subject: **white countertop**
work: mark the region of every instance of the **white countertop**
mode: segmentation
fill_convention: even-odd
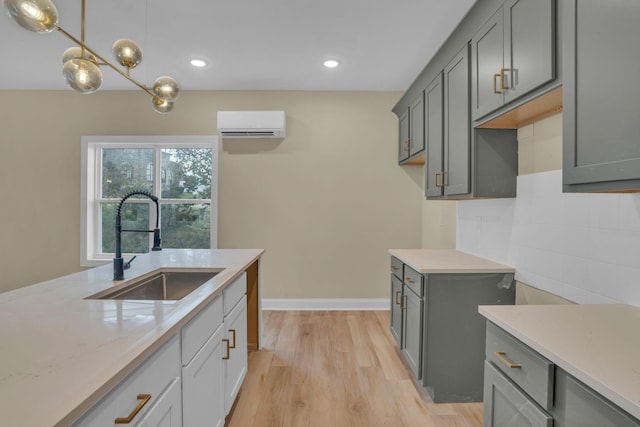
[[[625,410],[635,417],[640,419],[640,307],[625,305],[553,305],[535,306],[517,305],[515,306],[479,306],[479,312],[488,319],[534,349],[557,365]]]
[[[515,268],[488,260],[456,250],[430,249],[391,249],[390,254],[420,273],[485,273],[515,273]]]
[[[112,282],[114,267],[110,264],[34,285],[0,294],[0,424],[9,426],[67,426],[88,409],[184,325],[263,253],[261,249],[237,250],[164,250],[139,256],[125,272],[126,281],[163,267],[214,269],[224,269],[209,282],[179,301],[84,300],[84,298],[123,282]]]

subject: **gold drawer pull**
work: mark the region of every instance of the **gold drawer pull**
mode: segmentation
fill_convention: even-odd
[[[233,339],[232,343],[233,342],[230,346],[231,349],[235,349],[236,347],[236,329],[229,329],[229,333],[230,331],[232,334]]]
[[[124,418],[115,418],[115,424],[129,424],[142,409],[149,401],[151,398],[151,394],[138,394],[136,398],[140,401],[134,410],[130,413],[128,417]]]
[[[413,279],[409,278],[408,278],[405,280],[409,283],[415,283],[415,281]]]
[[[229,360],[230,358],[230,340],[228,339],[222,339],[223,342],[226,342],[226,356],[221,359],[223,360]]]
[[[392,265],[391,268],[393,271],[398,271],[399,269],[400,268],[394,265]]]
[[[495,354],[506,366],[512,369],[515,369],[523,367],[519,364],[516,364],[509,361],[506,357],[506,353],[501,351],[496,351]]]
[[[395,304],[397,305],[401,305],[401,302],[398,301],[398,297],[400,296],[402,292],[400,291],[396,291],[395,296]]]

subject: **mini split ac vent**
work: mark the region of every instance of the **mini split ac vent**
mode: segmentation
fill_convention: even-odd
[[[286,133],[285,122],[285,111],[219,111],[217,115],[218,134],[223,138],[284,138]]]

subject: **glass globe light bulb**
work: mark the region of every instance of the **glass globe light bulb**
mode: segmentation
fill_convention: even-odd
[[[89,60],[78,58],[74,58],[67,61],[63,67],[63,76],[66,82],[70,87],[78,92],[85,94],[90,94],[99,90],[102,83],[102,75],[101,71],[97,65]]]
[[[179,96],[180,88],[178,82],[174,79],[167,76],[163,76],[158,78],[155,82],[153,86],[153,90],[156,96],[164,100],[169,101],[173,101]]]
[[[14,20],[17,24],[26,29],[33,32],[50,32],[56,29],[58,22],[58,13],[54,4],[49,0],[4,0],[3,3],[8,13]]]
[[[117,61],[123,66],[129,68],[134,68],[141,63],[143,56],[141,48],[133,41],[128,39],[120,39],[113,44],[112,51]]]
[[[156,96],[152,98],[152,104],[155,111],[159,113],[164,114],[168,113],[173,109],[174,103],[171,101],[165,100],[160,98]]]
[[[63,64],[64,64],[71,59],[78,58],[86,59],[92,62],[97,65],[97,58],[86,49],[84,51],[84,58],[83,56],[81,47],[72,47],[64,51],[62,56],[62,60]]]

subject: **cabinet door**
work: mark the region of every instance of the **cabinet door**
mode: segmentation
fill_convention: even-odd
[[[402,352],[407,363],[417,379],[421,379],[422,355],[422,331],[423,301],[409,289],[405,287],[404,300],[404,310],[403,325],[402,329],[404,346]]]
[[[510,88],[505,91],[505,102],[510,102],[555,78],[555,0],[507,0],[504,4],[505,34],[505,46],[504,57],[507,79],[505,85]]]
[[[437,77],[429,84],[425,91],[425,138],[427,154],[425,174],[425,197],[438,197],[443,195],[443,176],[442,178],[443,167],[444,133],[443,126],[443,73],[439,73]]]
[[[402,348],[401,334],[402,332],[402,302],[403,298],[402,291],[403,284],[398,278],[391,274],[391,321],[390,330],[399,347]]]
[[[566,191],[610,191],[640,188],[640,118],[637,102],[640,97],[640,85],[637,80],[640,73],[640,57],[637,53],[640,36],[640,3],[636,0],[570,0],[563,3],[563,111],[563,181]],[[567,185],[591,183],[592,187],[578,190]]]
[[[555,427],[640,427],[640,421],[635,419],[625,412],[559,368],[556,374],[556,398],[554,404],[554,414],[557,421]]]
[[[410,128],[409,127],[410,123],[409,118],[409,108],[399,118],[399,163],[409,158],[409,132]]]
[[[227,346],[221,341],[225,331],[224,326],[220,326],[211,336],[189,364],[182,369],[183,382],[183,399],[184,427],[196,427],[205,425],[215,427],[220,427],[224,425],[225,412],[224,407],[224,364],[222,359]]]
[[[226,340],[228,340],[228,353],[224,356],[225,384],[225,415],[229,412],[239,391],[247,372],[248,363],[247,340],[247,320],[246,297],[245,295],[225,319],[223,327],[226,332]]]
[[[420,94],[412,103],[409,110],[410,114],[409,123],[410,127],[409,146],[409,155],[413,156],[425,150],[424,127],[424,103],[423,99],[424,95]]]
[[[489,113],[504,104],[504,95],[508,87],[505,79],[504,60],[503,10],[501,7],[481,28],[472,39],[472,69],[473,81],[472,116],[475,120]]]
[[[182,400],[180,379],[176,378],[155,404],[136,427],[178,427],[182,426]]]
[[[534,403],[518,388],[507,379],[489,362],[485,362],[484,391],[484,408],[483,412],[484,420],[483,427],[553,427],[553,418]]]
[[[445,185],[444,190],[444,195],[460,195],[470,193],[470,125],[469,102],[470,87],[469,80],[469,63],[468,46],[464,47],[448,65],[444,72],[444,92],[445,118],[444,181]]]

